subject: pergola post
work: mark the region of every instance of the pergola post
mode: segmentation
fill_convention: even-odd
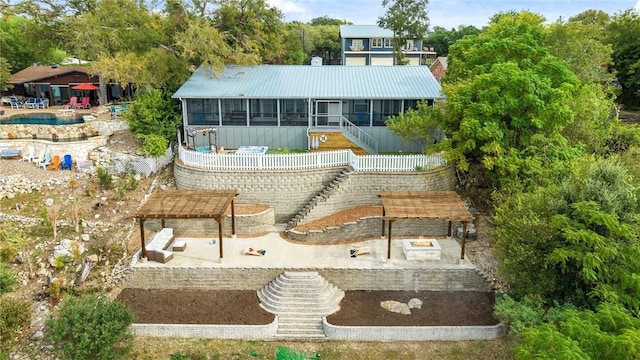
[[[448,221],[448,225],[447,236],[449,238],[451,238],[452,234],[452,221],[450,221],[452,220]]]
[[[163,217],[161,220],[161,228],[164,229],[165,227],[165,220]]]
[[[460,256],[461,261],[463,261],[465,256],[465,249],[467,233],[467,222],[463,222],[463,229],[461,251],[461,258]]]
[[[392,230],[392,226],[393,220],[388,220],[388,243],[387,260],[389,260],[391,256],[391,248]]]
[[[141,256],[144,258],[146,258],[145,240],[144,231],[144,223],[145,219],[141,218],[142,219],[139,219],[140,226],[141,246]]]
[[[381,239],[384,239],[385,237],[385,221],[384,219],[386,214],[385,209],[383,206],[382,213],[382,226],[381,235]]]
[[[235,208],[234,204],[235,202],[233,199],[231,202],[231,210],[232,220],[231,218],[232,226],[232,238],[235,238],[236,236],[235,217]]]
[[[222,223],[223,223],[222,219],[217,219],[218,224],[219,240],[219,244],[220,262],[224,261],[223,260],[223,242],[222,237],[223,227]]]

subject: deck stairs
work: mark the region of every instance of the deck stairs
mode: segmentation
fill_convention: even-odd
[[[277,316],[278,326],[276,337],[289,340],[321,340],[326,338],[322,323],[323,317],[333,314],[340,309],[340,302],[344,296],[344,292],[330,283],[316,272],[285,271],[257,292],[261,307],[267,311]]]
[[[349,149],[356,155],[369,155],[378,153],[378,141],[369,135],[359,127],[344,117],[341,117],[339,126],[323,127],[314,127],[309,130],[309,148],[311,152],[322,151],[329,151]],[[314,137],[317,141],[314,147]]]
[[[343,170],[333,179],[328,183],[324,187],[319,193],[312,197],[310,201],[301,208],[301,209],[287,224],[286,230],[294,229],[312,210],[319,202],[326,201],[329,197],[333,195],[340,186],[349,176],[353,171],[352,167],[348,167]]]

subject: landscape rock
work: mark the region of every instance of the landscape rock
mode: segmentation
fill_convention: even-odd
[[[403,303],[396,301],[388,300],[390,301],[382,301],[380,304],[381,307],[386,310],[391,312],[398,313],[405,315],[410,315],[411,313],[409,306],[405,303]]]
[[[411,309],[415,308],[420,310],[423,303],[420,299],[416,298],[411,298],[408,303],[408,307]]]
[[[474,224],[471,223],[467,225],[467,238],[468,240],[472,240],[477,238],[477,232]],[[455,237],[462,239],[463,229],[462,227],[458,227],[455,233]]]

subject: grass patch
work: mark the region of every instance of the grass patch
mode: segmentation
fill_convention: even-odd
[[[303,149],[291,149],[283,148],[280,148],[276,149],[269,149],[267,150],[267,154],[290,154],[307,153],[307,150]]]

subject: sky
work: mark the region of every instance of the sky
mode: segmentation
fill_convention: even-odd
[[[592,9],[601,10],[611,15],[630,8],[640,9],[640,0],[523,0],[519,1],[507,0],[429,0],[428,13],[431,28],[439,26],[449,30],[460,25],[472,25],[480,28],[488,24],[489,18],[498,12],[510,10],[528,10],[544,16],[550,23],[561,18],[565,20],[586,10]],[[376,24],[378,17],[384,13],[380,0],[267,0],[268,3],[282,11],[287,22],[295,20],[305,22],[317,17],[326,16],[345,20],[357,25],[369,25]]]

